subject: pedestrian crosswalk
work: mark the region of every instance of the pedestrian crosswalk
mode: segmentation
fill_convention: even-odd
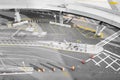
[[[102,63],[106,64],[105,67],[106,68],[110,68],[114,70],[115,71],[120,71],[120,56],[107,50],[105,50],[103,51],[98,54],[93,56],[86,60],[86,62],[90,62],[91,61],[95,63],[95,65],[99,66],[100,68]]]
[[[101,47],[106,45],[107,44],[111,41],[118,37],[120,34],[120,29],[119,31],[106,38],[106,39],[96,44],[96,46],[101,46]]]

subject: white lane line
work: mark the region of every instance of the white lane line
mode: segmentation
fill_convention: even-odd
[[[37,56],[31,55],[21,54],[23,55],[15,54],[4,54],[7,55],[14,56],[27,57],[36,58],[34,59],[38,58],[36,59],[42,59],[47,61],[56,62],[50,59],[45,58]]]
[[[111,41],[118,37],[119,37],[120,33],[120,30],[115,33],[106,38],[100,42],[95,45],[97,46],[101,46],[102,47],[109,43]]]
[[[65,56],[65,57],[69,57],[69,58],[75,59],[75,60],[81,61],[82,59],[80,59],[72,56],[67,55],[60,53],[56,51],[53,51],[53,50],[48,50],[48,49],[42,48],[43,50],[50,51],[50,52],[53,52],[57,54]],[[29,56],[30,57],[42,58],[42,57],[38,57],[38,56],[29,56],[29,55],[24,55],[24,56]],[[34,48],[34,47],[28,47],[28,48],[34,48],[34,49],[42,49],[38,47],[38,48]],[[16,56],[21,56],[21,55],[18,55],[16,54]],[[47,61],[49,61],[49,59],[46,59]],[[55,62],[55,61],[51,60],[52,62]],[[7,52],[7,51],[3,51],[3,52]],[[26,52],[26,51],[23,51],[23,52]],[[7,55],[10,55],[10,54],[7,54]],[[20,52],[22,52],[21,50]],[[11,54],[12,56],[13,54]],[[45,58],[43,58],[44,60]],[[9,52],[9,51],[8,51]],[[12,52],[12,51],[11,52]],[[18,51],[17,51],[18,52]]]
[[[119,58],[120,60],[120,55],[118,55],[107,50],[103,50],[106,52],[107,52],[107,53]]]
[[[11,58],[7,57],[9,58],[0,58],[1,59],[5,59],[3,60],[8,59],[21,59],[24,60],[22,59],[27,60],[38,60],[36,59],[25,58]]]
[[[0,76],[10,75],[14,75],[23,74],[32,74],[32,72],[15,72],[11,73],[0,73]]]
[[[43,48],[41,48],[48,51],[53,52],[57,54],[62,55],[66,57],[67,57],[77,60],[81,61],[83,59],[81,59],[71,56],[60,53],[56,51],[50,50]],[[34,48],[37,49],[39,48]]]
[[[104,59],[106,59],[111,56],[109,55],[104,58],[101,58],[99,55],[98,58],[102,59],[100,61],[95,64],[98,65],[102,62],[106,60]]]
[[[72,56],[71,56],[60,53],[60,55],[64,55],[63,56],[71,58],[79,61],[83,60]]]
[[[101,54],[103,53],[101,52],[97,54],[94,56],[94,58],[100,55]],[[90,58],[85,61],[88,62],[91,60],[94,60]]]
[[[120,47],[120,45],[113,43],[108,43],[108,44],[113,46]]]

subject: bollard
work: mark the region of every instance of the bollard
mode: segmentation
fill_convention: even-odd
[[[75,66],[72,66],[70,69],[73,71],[75,71]]]
[[[51,67],[42,63],[39,64],[53,71],[53,73],[56,69],[53,67]]]
[[[89,56],[91,57],[89,58],[94,59],[95,58],[93,54]]]
[[[35,70],[39,72],[45,72],[45,69],[39,67],[33,64],[30,64],[34,69]]]
[[[60,67],[50,63],[46,63],[57,68],[63,71],[66,69],[64,67]]]
[[[85,64],[85,60],[81,60],[81,63],[84,64]]]
[[[38,72],[45,72],[45,69],[42,68],[38,68]]]

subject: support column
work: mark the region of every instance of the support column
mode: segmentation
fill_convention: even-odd
[[[49,23],[52,24],[62,26],[71,28],[71,25],[65,24],[63,24],[64,20],[63,22],[63,15],[62,11],[60,11],[59,16],[59,22],[57,22],[56,15],[54,15],[55,21],[55,22],[50,21]]]
[[[27,20],[21,21],[21,17],[19,12],[16,8],[15,11],[15,15],[14,19],[15,19],[14,23],[12,23],[12,25],[13,27],[20,26],[24,24],[28,24],[28,21]]]
[[[54,14],[55,21],[57,24],[57,18],[56,14]]]
[[[20,22],[21,21],[21,17],[18,10],[16,8],[15,11],[15,22]]]
[[[63,24],[63,19],[62,10],[61,12],[60,10],[59,19],[60,24]]]
[[[95,34],[96,36],[100,36],[101,32],[107,27],[103,25],[103,22],[100,22],[96,29],[96,33]]]

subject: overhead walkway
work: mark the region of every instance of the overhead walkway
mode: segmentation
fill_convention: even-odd
[[[3,9],[8,9],[15,8],[22,9],[20,8],[35,9],[43,9],[61,11],[70,13],[77,14],[88,17],[102,21],[108,23],[117,27],[120,28],[120,16],[116,14],[120,12],[110,12],[103,10],[98,9],[93,7],[94,6],[90,7],[81,5],[74,5],[77,4],[73,2],[75,1],[70,1],[72,2],[68,3],[66,7],[57,7],[60,5],[65,3],[61,1],[52,1],[51,5],[48,0],[43,1],[39,3],[38,3],[39,1],[37,0],[33,1],[35,0],[27,1],[28,0],[24,1],[24,5],[22,2],[23,1],[17,1],[13,0],[12,2],[8,3],[4,1],[2,2],[0,2],[0,8]]]

